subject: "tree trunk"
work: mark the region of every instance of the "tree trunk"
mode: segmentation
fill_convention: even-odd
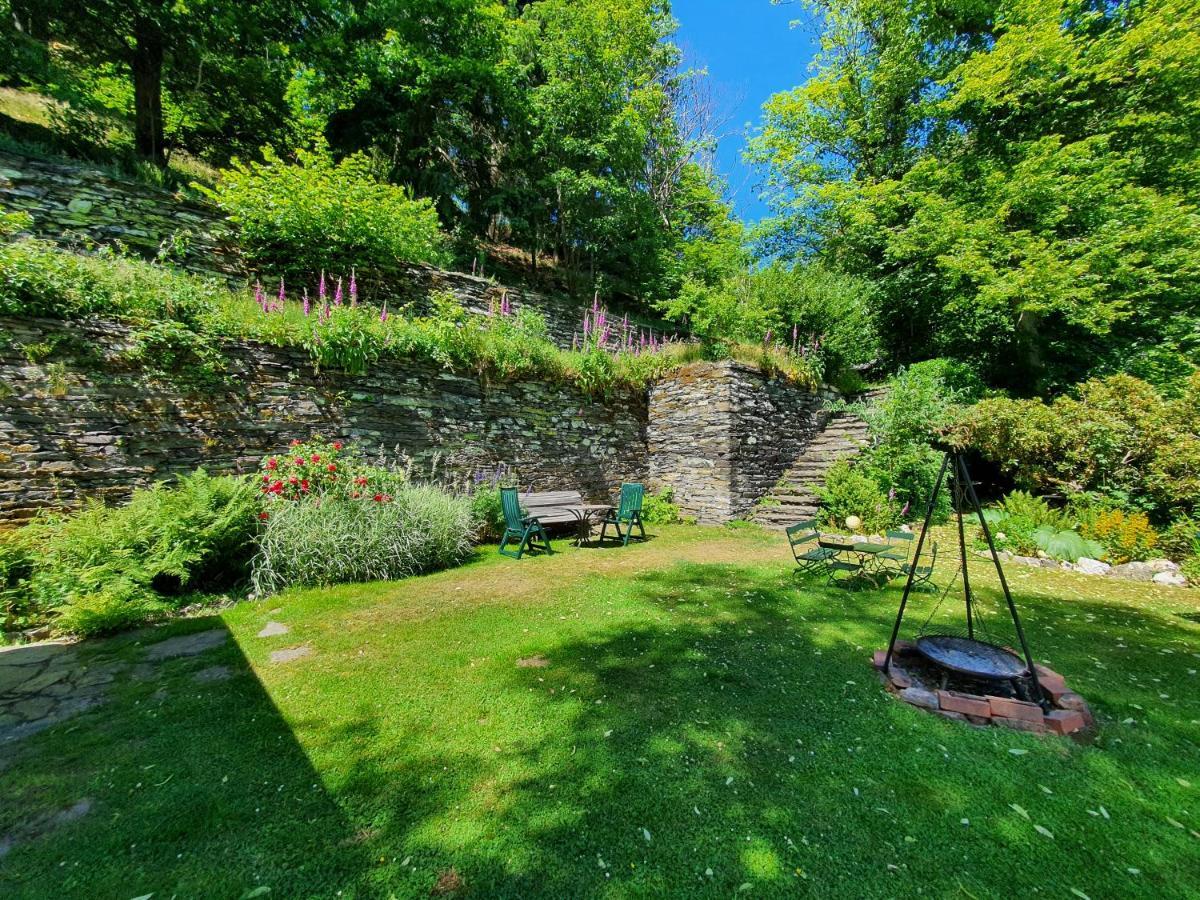
[[[164,57],[164,45],[162,33],[157,23],[143,16],[139,16],[134,23],[134,45],[131,65],[134,87],[135,125],[135,147],[139,156],[152,162],[161,168],[166,166],[163,130],[162,101],[162,72]]]

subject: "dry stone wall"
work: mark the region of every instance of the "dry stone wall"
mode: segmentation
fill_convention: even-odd
[[[137,487],[203,466],[214,472],[252,472],[263,455],[315,434],[359,440],[374,452],[409,455],[417,472],[465,479],[503,463],[516,469],[522,487],[538,490],[575,488],[597,503],[613,496],[622,481],[646,481],[645,395],[622,396],[609,403],[594,401],[572,386],[528,380],[493,386],[419,362],[383,362],[364,378],[314,371],[305,353],[249,343],[228,345],[229,384],[219,391],[191,391],[169,380],[153,380],[120,366],[120,352],[130,341],[125,327],[108,322],[66,325],[60,322],[0,319],[0,521],[25,520],[44,507],[73,507],[89,496],[117,502]],[[32,348],[58,347],[49,356]]]
[[[671,487],[682,513],[704,523],[721,523],[742,516],[771,489],[822,427],[824,402],[834,396],[833,391],[811,392],[737,362],[695,363],[651,388],[647,436],[651,484]]]
[[[231,233],[229,223],[221,214],[209,206],[129,180],[116,178],[94,168],[49,162],[0,152],[0,211],[24,211],[33,218],[32,235],[70,246],[111,245],[119,243],[137,254],[153,259],[165,243],[174,244],[177,262],[190,271],[233,281],[243,281],[240,261],[229,240]]]

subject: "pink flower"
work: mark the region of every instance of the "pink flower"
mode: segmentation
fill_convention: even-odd
[[[327,289],[324,270],[322,268],[318,288],[318,297],[320,301],[324,301],[327,294]]]
[[[267,470],[275,470],[278,466],[278,461],[274,458],[269,458],[266,463]]]
[[[334,299],[334,306],[341,306],[343,301],[342,283],[342,279],[339,277],[336,284]]]
[[[286,296],[284,279],[281,276],[278,297],[278,301],[282,309],[282,307],[286,300]]]
[[[313,464],[319,463],[321,458],[319,454],[313,453],[310,458]]]
[[[389,316],[387,308],[386,301],[385,301],[381,309],[380,318],[380,323],[386,323]]]
[[[305,316],[308,317],[311,311],[311,303],[305,287],[303,290],[303,311]]]
[[[352,267],[352,274],[349,286],[350,304],[353,308],[357,306],[358,294],[355,272]]]

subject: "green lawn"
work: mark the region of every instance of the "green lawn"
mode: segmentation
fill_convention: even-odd
[[[1196,897],[1200,889],[1200,611],[1195,592],[1012,567],[1010,574],[1035,652],[1091,701],[1100,729],[1091,745],[945,721],[888,698],[869,665],[870,651],[885,645],[900,591],[851,594],[792,579],[785,542],[757,530],[677,528],[628,550],[578,550],[517,562],[487,554],[465,568],[404,582],[298,592],[84,648],[129,663],[106,704],[43,733],[0,747],[0,833],[17,836],[0,862],[0,895],[27,897],[354,897],[454,895],[486,897],[779,896],[1126,897]],[[145,645],[176,633],[226,628],[233,640],[202,655],[146,666]],[[192,674],[220,663],[234,670],[229,680],[198,683]],[[308,657],[272,664],[271,650],[310,646]],[[51,819],[86,797],[91,810],[72,822]],[[287,636],[257,638],[268,619],[288,625]],[[539,656],[549,665],[516,665]]]

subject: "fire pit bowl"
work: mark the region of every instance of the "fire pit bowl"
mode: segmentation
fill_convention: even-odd
[[[990,680],[1009,680],[1029,676],[1029,670],[1025,663],[1011,651],[993,644],[961,636],[935,634],[918,637],[915,648],[930,661],[944,668],[957,673]]]

